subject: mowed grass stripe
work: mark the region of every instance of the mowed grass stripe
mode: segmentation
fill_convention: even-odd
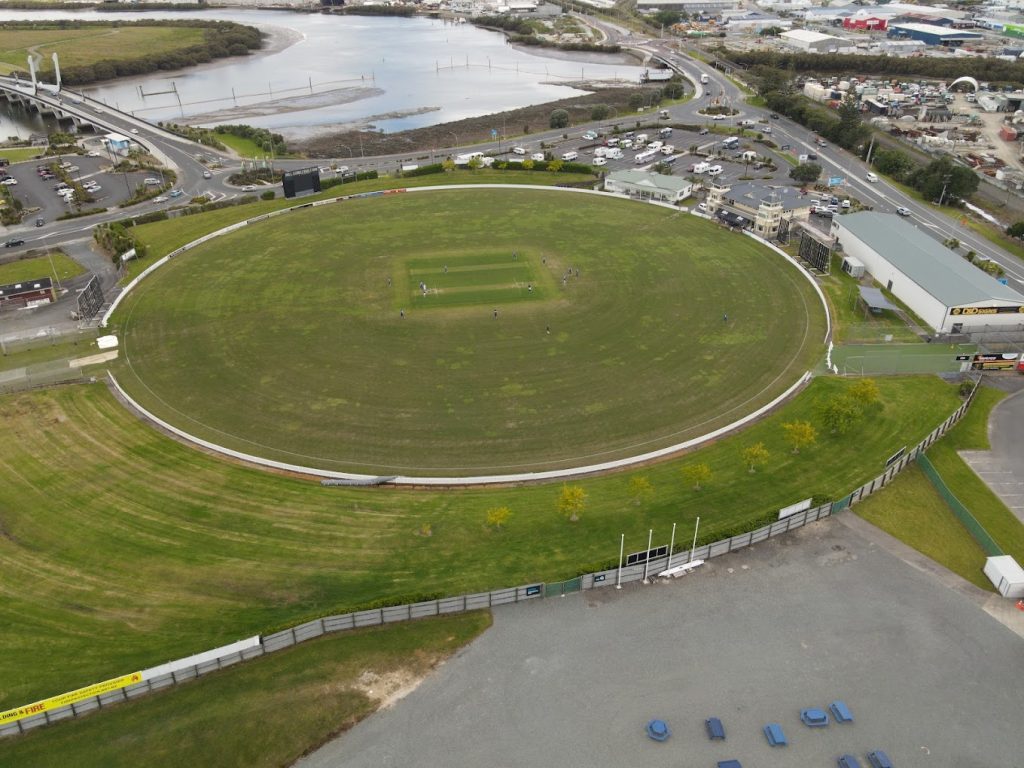
[[[628,473],[582,480],[588,503],[580,524],[569,524],[555,510],[560,484],[447,492],[329,488],[224,462],[170,440],[127,412],[102,384],[0,397],[0,649],[0,706],[15,705],[316,616],[342,612],[375,599],[433,592],[456,594],[542,580],[559,580],[616,560],[622,532],[629,552],[646,547],[648,528],[665,545],[673,522],[689,530],[698,514],[706,540],[809,495],[838,496],[873,476],[896,447],[917,442],[956,407],[955,389],[934,377],[879,379],[883,402],[845,436],[821,435],[817,446],[794,456],[783,441],[780,423],[797,419],[817,420],[820,407],[851,384],[837,378],[817,379],[797,399],[737,437],[675,461]],[[680,466],[706,461],[714,476],[699,493],[682,483]],[[750,475],[740,456],[743,447],[761,440],[772,456],[765,469]],[[487,509],[507,505],[513,512],[504,532],[489,531],[484,525]],[[651,499],[637,504],[629,485],[636,474],[646,475],[655,489]],[[428,524],[431,536],[417,535]]]
[[[812,288],[796,269],[753,242],[691,217],[619,200],[524,190],[474,190],[347,201],[343,208],[299,211],[228,235],[172,261],[130,295],[117,315],[126,354],[118,378],[147,408],[203,438],[279,460],[352,471],[457,474],[579,465],[661,447],[729,423],[779,394],[820,356],[825,317]],[[472,252],[483,231],[493,252],[518,252],[537,277],[536,297],[513,290],[431,294],[447,275],[429,279],[425,298],[404,271],[417,257],[426,231],[431,255]]]

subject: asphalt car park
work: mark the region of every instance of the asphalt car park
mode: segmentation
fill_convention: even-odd
[[[883,749],[897,766],[972,766],[1019,765],[1021,743],[1019,721],[1024,695],[1018,679],[1022,637],[988,611],[998,597],[967,584],[849,513],[850,520],[835,518],[712,560],[685,578],[598,588],[562,598],[531,601],[495,609],[493,627],[449,661],[408,696],[297,763],[302,768],[417,765],[422,768],[482,766],[710,766],[733,758],[746,767],[835,766],[840,755],[853,754],[864,767],[867,753]],[[811,727],[800,721],[802,709],[828,709],[834,700],[843,700],[854,720]],[[654,717],[668,722],[672,736],[662,743],[648,739],[643,727]],[[769,723],[779,724],[789,745],[771,748],[762,730]],[[726,738],[709,740],[705,723],[709,717],[720,718]],[[1009,622],[1019,613],[1008,607]]]
[[[134,172],[130,173],[112,172],[110,160],[106,156],[92,157],[85,155],[68,155],[45,160],[35,160],[11,165],[6,170],[18,183],[10,188],[13,195],[20,200],[29,213],[22,222],[33,226],[38,218],[49,223],[77,209],[75,205],[66,201],[58,192],[59,178],[39,171],[54,162],[70,165],[66,170],[74,182],[99,185],[92,193],[94,201],[82,204],[82,208],[108,208],[117,206],[130,198],[136,188],[152,172]]]

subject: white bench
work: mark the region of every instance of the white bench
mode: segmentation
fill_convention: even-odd
[[[705,560],[694,560],[666,570],[658,574],[659,577],[678,577],[684,575],[690,571],[704,564]]]

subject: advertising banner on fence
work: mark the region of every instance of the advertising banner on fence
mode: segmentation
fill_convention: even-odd
[[[143,681],[142,672],[135,672],[130,674],[98,683],[36,702],[32,704],[5,711],[0,713],[0,724],[12,722],[81,701]]]

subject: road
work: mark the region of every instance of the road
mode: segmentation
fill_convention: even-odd
[[[866,182],[867,166],[858,158],[834,146],[819,147],[814,133],[784,118],[768,122],[768,110],[746,104],[744,92],[722,72],[677,50],[676,41],[638,38],[631,31],[602,20],[587,19],[603,31],[607,39],[658,58],[688,78],[696,91],[694,98],[669,108],[669,123],[711,124],[699,111],[713,98],[732,105],[739,113],[718,125],[736,125],[739,120],[756,120],[772,125],[775,144],[790,145],[794,153],[816,153],[826,175],[845,179],[839,190],[882,212],[894,212],[898,206],[912,211],[911,221],[939,241],[954,237],[965,248],[1001,264],[1014,288],[1024,291],[1024,266],[1019,259],[961,226],[953,219],[913,199],[898,188],[882,180],[874,184]],[[86,98],[68,93],[61,95],[41,94],[42,101],[82,116],[110,129],[133,137],[176,170],[179,185],[186,197],[209,195],[216,199],[239,196],[243,190],[226,182],[227,177],[240,166],[238,158],[203,147],[146,122]],[[33,229],[30,224],[9,230],[26,239],[25,248],[59,244],[64,237],[81,237],[81,232],[97,223],[124,217],[129,211],[117,210],[70,222],[49,222],[41,229]],[[583,140],[581,134],[590,128],[633,127],[638,119],[650,122],[652,112],[572,128],[568,140],[563,139],[564,130],[553,130],[531,136],[520,145],[533,153],[542,142],[559,154],[571,150],[585,150],[594,143]],[[417,162],[422,153],[404,153],[391,155],[337,160],[334,164],[350,166],[352,170],[396,171],[404,163]],[[510,151],[513,142],[447,148],[434,153],[437,159],[467,151]],[[276,167],[287,170],[315,165],[331,166],[330,160],[285,160],[276,162]],[[129,210],[133,214],[175,205],[174,199],[161,204],[144,203]],[[605,170],[637,167],[628,153],[621,161],[609,163]],[[209,179],[203,178],[211,160],[224,166]],[[671,139],[679,147],[690,146],[696,137],[682,136]],[[708,76],[708,84],[700,83],[702,73]],[[14,82],[0,77],[0,84]]]

